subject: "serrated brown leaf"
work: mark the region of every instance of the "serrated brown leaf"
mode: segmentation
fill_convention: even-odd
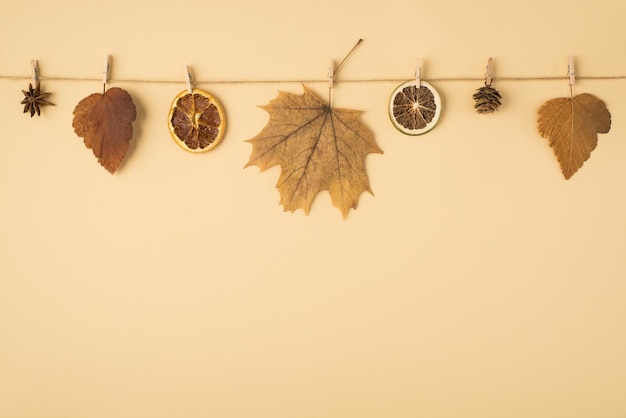
[[[538,110],[538,130],[542,137],[549,139],[549,143],[555,154],[565,178],[569,179],[583,165],[597,145],[597,133],[608,133],[611,125],[611,116],[604,102],[591,94],[584,93],[570,98],[555,98],[544,103]]]
[[[81,100],[74,110],[73,127],[76,134],[84,139],[85,146],[92,150],[101,165],[112,174],[118,169],[126,155],[133,132],[132,122],[136,120],[136,108],[129,93],[120,88],[110,88],[104,93],[94,93]]]
[[[365,157],[371,153],[383,153],[375,141],[373,133],[360,119],[362,111],[332,108],[305,86],[303,95],[282,92],[266,106],[260,106],[270,114],[269,124],[256,136],[246,141],[253,145],[253,150],[246,166],[257,165],[262,171],[279,164],[281,172],[277,185],[281,198],[280,202],[286,212],[301,209],[307,214],[316,195],[323,190],[329,191],[333,205],[339,208],[345,218],[351,208],[355,208],[361,193],[365,191],[372,193],[365,168]]]

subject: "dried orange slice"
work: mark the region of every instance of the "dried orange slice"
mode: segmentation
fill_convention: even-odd
[[[174,99],[171,105],[168,117],[168,126],[173,139],[180,146],[187,151],[197,153],[208,151],[218,145],[224,135],[226,126],[225,113],[221,104],[216,98],[209,93],[200,89],[193,88],[191,93],[187,90],[182,91]]]
[[[437,91],[428,83],[421,80],[418,87],[417,80],[410,80],[398,86],[392,93],[389,104],[389,115],[392,122],[395,127],[402,132],[409,135],[421,135],[431,130],[437,123],[442,110],[441,99]]]

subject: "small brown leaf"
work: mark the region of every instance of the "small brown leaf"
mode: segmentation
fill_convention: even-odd
[[[133,132],[132,122],[136,119],[136,108],[129,93],[120,88],[110,88],[104,94],[96,93],[90,95],[79,102],[74,111],[73,126],[75,133],[84,139],[85,146],[91,149],[102,166],[113,175],[125,157]]]
[[[280,92],[278,97],[262,108],[269,112],[270,120],[264,129],[255,137],[247,141],[253,144],[253,149],[246,167],[256,164],[262,171],[277,164],[281,167],[281,174],[277,184],[281,197],[280,202],[286,210],[294,211],[302,208],[307,215],[316,195],[323,190],[329,190],[333,205],[340,209],[345,219],[351,208],[355,208],[360,195],[364,191],[371,192],[365,166],[365,157],[370,153],[383,153],[375,141],[373,133],[360,119],[361,111],[345,109],[334,109],[324,102],[305,86],[303,95]]]
[[[555,98],[544,103],[538,111],[538,129],[541,136],[549,139],[549,144],[552,148],[559,163],[564,177],[568,180],[583,165],[597,145],[597,133],[608,133],[611,125],[611,116],[604,102],[591,94],[584,93],[571,98]]]

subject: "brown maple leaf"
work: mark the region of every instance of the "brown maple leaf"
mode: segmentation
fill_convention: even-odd
[[[246,166],[257,165],[262,171],[275,165],[281,166],[281,173],[277,185],[284,210],[294,211],[300,208],[307,214],[316,195],[323,190],[328,190],[334,206],[338,207],[345,218],[351,208],[355,208],[360,195],[364,191],[372,193],[365,168],[365,157],[370,153],[383,153],[375,141],[373,133],[360,119],[362,111],[332,108],[305,86],[303,95],[282,92],[267,105],[260,107],[269,112],[270,118],[268,124],[257,136],[246,141],[253,145],[253,150]]]
[[[542,137],[549,139],[549,143],[553,150],[560,165],[564,178],[569,179],[583,165],[597,145],[597,133],[608,133],[611,125],[611,116],[604,102],[591,94],[584,93],[570,98],[555,98],[544,103],[538,111],[538,130]]]
[[[76,134],[84,139],[85,146],[91,149],[102,166],[112,174],[118,169],[126,154],[133,132],[132,122],[136,119],[136,108],[129,93],[120,88],[110,88],[104,93],[94,93],[81,100],[74,110],[73,127]]]

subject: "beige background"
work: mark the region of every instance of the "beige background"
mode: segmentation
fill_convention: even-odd
[[[0,18],[0,380],[0,418],[220,417],[231,418],[296,417],[626,417],[626,259],[625,80],[578,80],[574,91],[592,93],[607,102],[614,123],[584,167],[569,182],[563,179],[548,143],[535,132],[536,109],[547,99],[568,96],[567,55],[575,55],[579,77],[626,75],[624,2],[615,0],[551,2],[533,0],[486,3],[464,1],[298,2],[290,0],[244,1],[69,1],[62,3],[39,0],[5,4]],[[365,193],[345,222],[326,194],[317,197],[310,214],[283,212],[275,186],[279,170],[243,169],[252,149],[247,140],[262,130],[269,117],[261,108],[283,90],[301,94],[300,80],[324,80],[330,58],[340,60],[360,37],[365,40],[338,75],[334,105],[361,110],[385,154],[368,156],[367,167],[375,197]],[[57,106],[46,108],[40,119],[23,115],[19,104],[30,73],[30,58],[39,59],[42,77],[100,78],[104,55],[113,55],[112,85],[129,90],[139,111],[130,153],[116,176],[106,173],[72,130],[72,110],[83,97],[102,90],[99,81],[43,80]],[[193,155],[180,150],[170,138],[165,119],[172,98],[185,87],[183,72],[191,64],[196,79],[224,103],[230,124],[224,142],[209,154]],[[396,81],[356,83],[350,79],[411,79],[418,55],[423,61],[423,77],[439,90],[446,108],[435,130],[421,137],[402,136],[389,122],[386,107]],[[482,77],[488,56],[495,57],[495,85],[505,102],[495,115],[476,115],[471,97],[482,81],[436,81],[448,77]],[[497,81],[497,77],[564,77],[555,81]],[[227,84],[228,80],[291,80],[283,83]],[[306,84],[323,96],[325,82]],[[140,83],[127,80],[171,80],[175,83]]]

